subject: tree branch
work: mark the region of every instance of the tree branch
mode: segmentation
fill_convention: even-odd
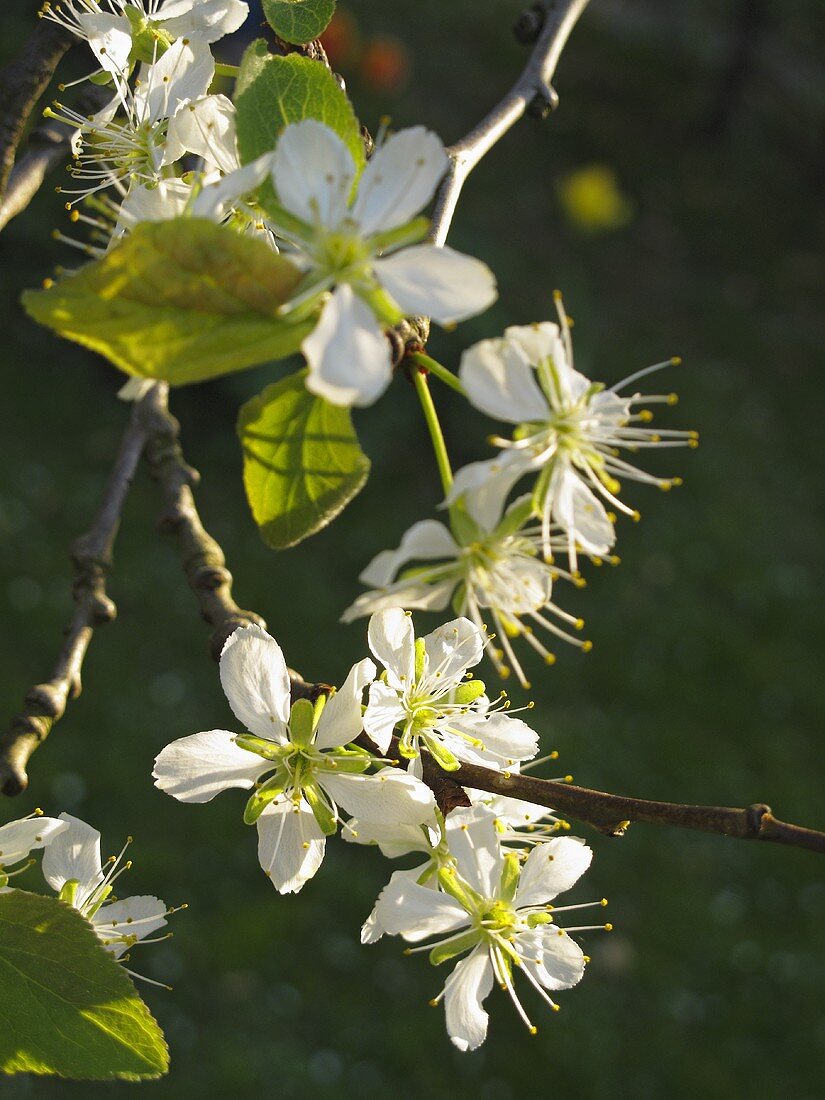
[[[47,20],[40,20],[20,53],[0,74],[0,162],[0,198],[4,194],[14,162],[15,154],[31,112],[50,83],[57,65],[73,41],[73,36],[65,29]]]
[[[536,102],[543,108],[554,108],[557,98],[551,82],[562,51],[575,24],[587,5],[588,0],[541,0],[520,21],[518,26],[529,33],[530,16],[534,17],[533,32],[537,34],[534,47],[526,66],[512,88],[488,115],[461,140],[447,149],[450,160],[450,167],[437,193],[430,234],[433,244],[444,245],[463,185],[472,170],[484,156],[525,113]]]
[[[13,717],[8,728],[0,740],[0,793],[13,796],[22,792],[28,784],[26,766],[32,754],[48,735],[52,727],[64,714],[69,700],[77,697],[81,691],[81,668],[95,628],[113,620],[116,615],[116,607],[106,592],[106,579],[112,564],[112,552],[120,521],[121,512],[145,443],[145,433],[136,407],[125,431],[96,516],[89,530],[75,541],[70,552],[74,567],[73,597],[77,608],[65,632],[65,639],[49,680],[36,685],[26,694],[22,710]]]

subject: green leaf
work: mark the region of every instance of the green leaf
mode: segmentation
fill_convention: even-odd
[[[244,483],[252,513],[264,540],[271,547],[281,549],[293,546],[328,525],[365,484],[370,468],[369,460],[360,448],[348,409],[335,406],[307,391],[304,384],[307,371],[301,371],[266,387],[261,394],[245,404],[239,412],[238,431],[244,454]]]
[[[265,16],[270,25],[281,38],[293,44],[303,44],[319,37],[328,25],[335,11],[335,0],[263,0],[263,7]]]
[[[22,299],[27,312],[38,322],[108,358],[117,367],[133,376],[165,380],[175,385],[201,381],[293,354],[314,326],[314,318],[300,322],[277,316],[278,305],[288,300],[302,274],[283,257],[272,251],[264,242],[204,220],[184,217],[156,223],[143,223],[104,256],[43,290],[25,292]]]
[[[365,164],[365,157],[359,124],[351,104],[332,74],[323,64],[296,54],[281,56],[269,55],[264,40],[258,40],[251,45],[244,54],[236,84],[235,97],[238,144],[241,161],[245,164],[274,149],[279,135],[286,126],[309,118],[319,120],[333,130],[345,142],[359,170]],[[267,182],[261,187],[261,199],[265,204],[267,187],[272,193],[271,184]]]
[[[167,1072],[169,1063],[168,1050],[162,1033],[122,966],[105,950],[86,919],[58,899],[15,890],[0,896],[0,1071],[10,1074],[19,1073],[47,1074],[86,1080],[139,1079],[155,1078]]]

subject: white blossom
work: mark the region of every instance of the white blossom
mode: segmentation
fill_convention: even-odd
[[[153,896],[136,896],[118,900],[110,900],[114,882],[130,863],[120,864],[125,851],[108,861],[105,871],[101,861],[99,832],[84,822],[64,812],[59,819],[66,825],[46,848],[42,863],[43,876],[62,900],[77,910],[89,921],[104,947],[117,959],[139,941],[150,942],[146,938],[167,924],[166,918],[171,912],[163,901]]]
[[[282,312],[314,306],[326,294],[318,324],[301,346],[309,365],[307,388],[337,405],[371,405],[391,381],[390,347],[381,330],[408,315],[425,314],[440,324],[451,324],[485,310],[496,297],[495,281],[486,264],[448,248],[418,242],[426,235],[427,221],[415,217],[430,200],[449,162],[438,136],[419,126],[396,133],[378,148],[359,177],[351,152],[337,134],[319,121],[308,119],[285,128],[270,159],[261,162],[261,171],[269,168],[282,213],[270,207],[271,221],[285,241],[292,244],[307,275],[294,300],[281,307]]]
[[[593,856],[589,848],[576,838],[556,838],[536,845],[522,863],[518,853],[501,850],[494,811],[481,806],[451,814],[446,826],[453,863],[438,870],[439,891],[396,874],[380,897],[380,917],[386,933],[400,935],[411,944],[431,941],[407,953],[426,951],[433,966],[461,957],[433,1004],[444,1000],[447,1030],[453,1043],[463,1052],[481,1046],[487,1035],[488,1015],[483,1005],[495,982],[507,991],[520,1017],[532,1032],[536,1031],[514,989],[514,974],[522,974],[552,1009],[558,1007],[549,993],[574,986],[582,976],[586,959],[570,932],[583,931],[585,927],[562,929],[555,921],[559,913],[582,906],[559,907],[551,904],[559,894],[571,888],[587,869]]]
[[[248,801],[244,820],[257,825],[261,866],[280,893],[297,892],[317,871],[323,859],[326,837],[337,831],[340,808],[364,821],[390,821],[415,825],[431,817],[434,803],[431,791],[411,775],[387,767],[374,774],[366,774],[376,758],[351,743],[362,730],[361,693],[375,675],[375,664],[365,659],[352,668],[342,688],[330,696],[321,695],[314,704],[303,698],[291,704],[289,675],[280,646],[262,628],[252,625],[237,629],[226,642],[220,661],[221,681],[232,711],[249,732],[239,735],[217,729],[180,739],[167,746],[155,760],[155,785],[181,801],[203,803],[228,788],[256,789]]]
[[[363,727],[382,752],[388,751],[394,729],[399,729],[398,753],[410,760],[413,771],[420,775],[420,749],[424,747],[443,768],[454,771],[462,760],[500,769],[535,755],[538,736],[523,720],[510,716],[489,702],[483,682],[467,677],[467,671],[479,663],[486,643],[483,631],[463,616],[444,625],[422,638],[415,638],[412,617],[397,607],[374,613],[368,627],[369,647],[386,672],[371,685]]]
[[[45,848],[62,832],[67,828],[65,821],[44,816],[39,811],[22,819],[12,821],[0,826],[0,892],[5,891],[10,878],[28,867],[30,863],[25,863],[23,867],[16,866],[26,860],[32,851]]]
[[[561,609],[553,598],[554,582],[562,576],[572,580],[570,573],[543,559],[540,528],[526,525],[533,509],[530,496],[519,498],[502,513],[503,500],[498,499],[494,513],[477,502],[473,492],[464,495],[464,515],[451,511],[451,528],[435,520],[419,521],[406,532],[397,550],[380,552],[358,578],[374,589],[358,597],[342,616],[344,622],[388,608],[443,610],[451,600],[455,613],[470,618],[479,629],[494,628],[499,645],[489,645],[486,650],[500,676],[507,677],[512,667],[523,687],[530,687],[511,641],[521,639],[538,652],[546,663],[553,664],[555,656],[535,633],[539,629],[589,651],[590,643],[569,632],[583,629],[583,620]],[[411,568],[409,562],[428,562]]]
[[[640,371],[609,388],[591,381],[575,370],[568,322],[557,296],[561,326],[549,322],[509,327],[502,338],[481,341],[463,353],[460,374],[471,403],[491,417],[517,425],[513,439],[493,439],[504,450],[492,461],[473,463],[457,473],[449,502],[484,487],[488,500],[504,501],[515,483],[527,473],[539,474],[532,496],[536,514],[540,518],[545,556],[552,557],[554,531],[563,531],[571,570],[576,572],[578,552],[600,557],[608,553],[615,542],[614,519],[608,507],[638,518],[638,514],[618,498],[622,476],[668,489],[681,480],[652,476],[620,456],[620,450],[695,444],[695,432],[659,431],[646,426],[652,417],[649,409],[638,406],[675,401],[675,395],[621,395],[619,391],[643,376],[679,360],[673,360]]]

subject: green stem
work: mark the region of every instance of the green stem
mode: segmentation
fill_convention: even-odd
[[[414,368],[412,372],[413,381],[420,401],[431,439],[442,484],[445,494],[449,493],[453,483],[453,476],[443,434],[428,383],[426,373],[419,368]]]
[[[458,378],[449,370],[440,363],[422,352],[412,352],[407,357],[419,367],[429,372],[458,393],[466,397],[466,390]]]
[[[237,78],[240,71],[239,66],[221,63],[215,63],[215,76],[219,76],[233,78]]]

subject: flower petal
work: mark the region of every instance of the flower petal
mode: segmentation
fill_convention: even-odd
[[[224,95],[216,94],[206,96],[188,104],[178,111],[170,121],[167,132],[167,152],[165,158],[166,163],[173,163],[187,152],[202,157],[207,164],[227,175],[239,167],[236,137],[235,110],[234,104]]]
[[[531,458],[521,450],[502,451],[495,459],[468,464],[457,471],[452,488],[445,501],[448,506],[462,498],[471,517],[486,531],[491,532],[500,521],[506,499],[516,482],[531,469]]]
[[[212,730],[178,739],[165,747],[155,759],[153,775],[156,787],[182,802],[201,803],[209,801],[222,791],[232,788],[250,789],[261,775],[272,768],[272,764],[253,753],[238,746],[232,733],[220,730]]]
[[[504,337],[507,342],[517,345],[523,352],[527,362],[533,366],[548,358],[552,358],[557,366],[561,363],[566,363],[566,353],[558,325],[552,322],[545,321],[519,326],[508,326],[504,331]]]
[[[460,875],[484,898],[494,898],[497,894],[503,866],[503,858],[496,826],[496,815],[489,807],[478,805],[453,811],[446,817],[446,830],[450,850],[456,859]]]
[[[249,14],[249,6],[242,0],[168,0],[154,16],[154,19],[161,21],[163,28],[175,37],[188,36],[208,43],[212,43],[240,28]]]
[[[414,680],[415,665],[414,632],[412,618],[401,609],[394,608],[376,613],[370,620],[368,627],[368,639],[370,650],[387,671],[387,679],[390,686],[404,692]]]
[[[493,988],[493,969],[487,948],[480,944],[470,955],[458,962],[445,983],[444,992],[446,1027],[453,1044],[461,1051],[473,1050],[480,1046],[486,1038],[489,1017],[482,1004]]]
[[[484,636],[477,626],[470,620],[461,616],[439,627],[424,637],[425,652],[427,656],[426,673],[428,684],[438,690],[446,690],[462,679],[466,670],[476,665],[481,659],[484,649]],[[437,676],[437,684],[433,685],[432,680]]]
[[[354,818],[341,828],[341,836],[346,841],[363,845],[377,845],[386,858],[394,859],[414,851],[430,854],[433,848],[433,838],[437,844],[438,833],[434,812],[432,818],[421,824],[409,824],[390,821],[364,821]]]
[[[391,581],[401,566],[412,560],[431,560],[456,557],[460,551],[450,531],[444,524],[432,519],[427,519],[416,523],[406,531],[397,550],[383,551],[373,559],[360,575],[359,579],[362,583],[376,587],[383,587]]]
[[[154,65],[141,65],[140,78],[134,96],[136,120],[140,123],[153,123],[172,116],[182,104],[205,96],[214,77],[214,59],[208,45],[202,42],[179,39],[168,48]]]
[[[488,714],[469,714],[456,721],[454,725],[482,741],[485,750],[503,758],[507,761],[522,761],[532,758],[537,751],[539,736],[528,724],[521,719],[498,711]]]
[[[405,876],[399,876],[396,872],[379,895],[376,907],[380,912],[381,923],[388,934],[402,936],[407,941],[413,943],[421,942],[431,936],[449,932],[468,925],[471,921],[468,913],[454,900],[446,895],[423,886]]]
[[[118,958],[132,946],[132,937],[141,940],[166,924],[167,907],[163,901],[153,896],[133,896],[104,906],[91,918],[95,931],[110,953]]]
[[[220,659],[220,680],[233,713],[247,729],[258,736],[281,742],[288,740],[287,727],[290,711],[290,679],[281,648],[275,640],[261,627],[254,623],[234,631],[225,644]]]
[[[555,990],[569,988],[578,983],[584,972],[584,956],[580,946],[562,929],[549,924],[517,935],[513,941],[513,945],[523,959],[523,965],[545,989]]]
[[[550,414],[547,401],[538,384],[534,367],[520,344],[504,338],[482,340],[462,353],[459,374],[471,404],[492,418],[516,424],[531,421],[546,421]]]
[[[376,676],[376,667],[370,659],[365,659],[353,666],[342,687],[328,699],[320,718],[314,741],[315,748],[324,750],[339,747],[347,744],[360,734],[363,728],[362,709],[363,690]]]
[[[417,609],[435,611],[443,610],[448,604],[459,577],[452,576],[443,581],[431,582],[421,579],[402,580],[381,590],[376,590],[362,594],[342,613],[341,622],[348,623],[359,617],[371,615],[383,610],[394,608],[409,610]]]
[[[272,161],[272,153],[267,153],[230,173],[213,183],[205,185],[193,202],[191,212],[193,216],[217,221],[225,217],[231,205],[257,188],[269,173]]]
[[[261,866],[280,894],[297,893],[307,881],[316,874],[323,860],[325,847],[325,838],[312,812],[304,801],[297,809],[290,800],[284,799],[272,803],[264,810],[257,823],[259,838],[258,853]]]
[[[367,822],[382,822],[413,825],[421,824],[432,817],[435,805],[433,792],[421,781],[406,773],[387,767],[373,775],[317,773],[317,781],[333,800],[349,814]]]
[[[56,835],[52,841],[45,849],[42,864],[42,871],[47,882],[58,894],[66,882],[74,880],[79,884],[74,905],[80,909],[104,879],[101,865],[100,846],[100,833],[84,822],[66,813],[61,813],[60,820],[67,823],[67,828]]]
[[[374,275],[407,315],[423,314],[443,325],[455,323],[482,312],[495,301],[498,295],[495,278],[487,265],[481,261],[458,252],[446,246],[420,244],[403,249],[388,257],[375,260],[373,267]]]
[[[301,349],[309,364],[309,373],[306,382],[307,389],[334,404],[344,406],[366,406],[371,404],[384,392],[392,377],[390,346],[372,312],[346,283],[336,288],[324,306],[319,320],[312,333],[302,342]]]
[[[587,870],[592,860],[593,852],[583,841],[573,837],[560,837],[538,844],[531,851],[522,869],[514,903],[516,909],[548,903],[559,894],[570,889]]]
[[[383,923],[381,910],[383,890],[372,911],[362,927],[361,932],[361,944],[370,944],[378,941],[382,936],[388,932]],[[422,867],[417,867],[394,872],[390,881],[394,879],[403,880],[414,883],[422,871]]]
[[[430,200],[449,163],[441,140],[435,134],[420,125],[396,133],[377,149],[364,170],[359,183],[358,194],[351,213],[365,235],[394,228],[409,222]]]
[[[551,480],[551,510],[553,519],[568,531],[586,552],[598,555],[605,555],[615,542],[615,530],[601,501],[571,467],[565,466]]]
[[[65,818],[59,819],[41,816],[37,816],[10,822],[0,827],[0,871],[26,858],[32,850],[44,848],[60,833],[69,828]]]
[[[356,168],[352,156],[343,141],[327,126],[315,119],[306,119],[283,129],[275,150],[272,171],[274,185],[281,203],[287,210],[309,224],[334,229],[338,227],[346,214],[348,200],[356,173]]]
[[[406,713],[399,697],[398,690],[380,681],[376,681],[370,686],[368,703],[363,719],[364,729],[381,753],[386,753],[390,747],[392,733],[396,725],[404,719]]]
[[[102,69],[118,77],[125,78],[128,74],[128,65],[132,44],[131,25],[124,15],[101,14],[77,14],[77,21]]]

